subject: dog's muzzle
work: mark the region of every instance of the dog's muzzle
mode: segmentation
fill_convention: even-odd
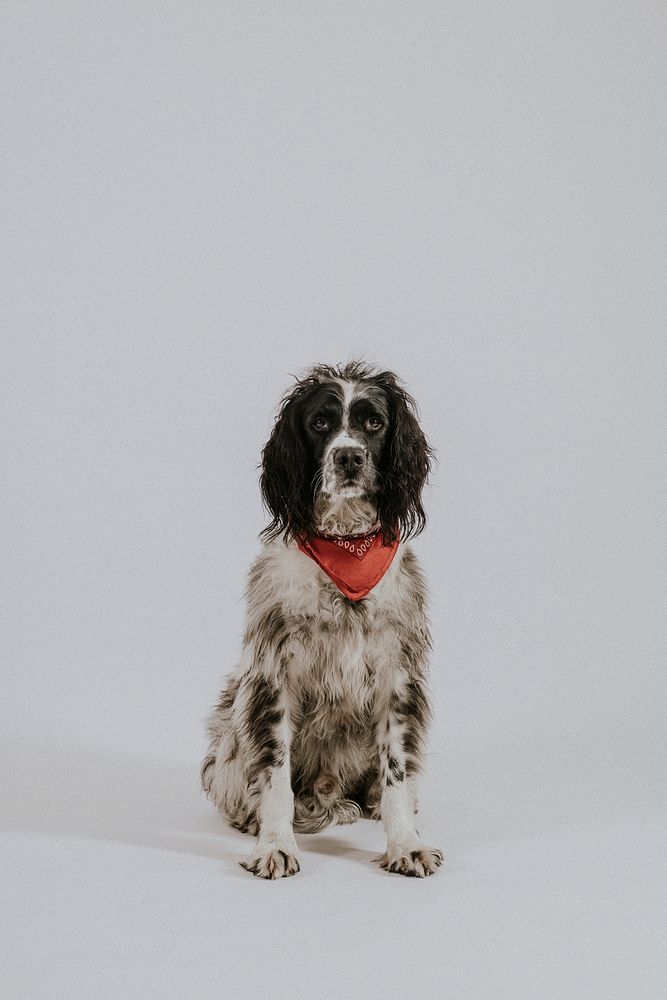
[[[339,447],[333,452],[332,457],[334,466],[339,478],[353,481],[357,479],[363,471],[366,464],[367,456],[366,449],[359,447],[348,447]]]

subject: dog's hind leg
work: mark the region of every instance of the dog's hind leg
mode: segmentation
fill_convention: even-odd
[[[237,722],[238,708],[236,701],[241,686],[239,677],[232,674],[208,720],[209,748],[201,766],[200,776],[203,790],[232,826],[243,831],[256,835],[259,828],[257,818],[258,795],[250,793],[245,778],[246,749],[242,731]]]

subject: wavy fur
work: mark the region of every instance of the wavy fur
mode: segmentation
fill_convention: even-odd
[[[271,521],[261,534],[266,541],[282,535],[287,540],[301,532],[312,534],[316,529],[312,511],[321,485],[318,466],[303,434],[302,422],[304,410],[316,394],[324,388],[347,381],[362,391],[377,389],[383,393],[388,403],[391,424],[387,443],[378,465],[380,485],[377,495],[377,512],[385,540],[390,541],[399,535],[405,539],[418,535],[425,528],[426,518],[420,497],[431,468],[433,453],[419,425],[417,404],[393,372],[379,370],[357,360],[338,367],[316,365],[283,396],[271,436],[263,450],[260,486],[264,503],[271,516]]]
[[[426,610],[427,591],[424,577],[405,538],[422,530],[426,521],[420,493],[429,471],[431,452],[418,424],[415,403],[391,372],[378,372],[358,361],[343,367],[316,366],[283,398],[274,429],[263,453],[261,488],[272,519],[264,533],[264,548],[250,570],[246,591],[247,617],[241,661],[229,677],[208,722],[210,744],[200,772],[203,789],[232,825],[259,838],[244,868],[268,879],[294,874],[300,869],[294,832],[313,833],[332,823],[350,823],[364,815],[382,819],[387,835],[387,850],[379,861],[387,870],[422,877],[434,871],[443,860],[440,851],[424,847],[415,829],[416,783],[422,764],[430,712],[426,676],[430,639]],[[299,551],[293,537],[298,531],[317,532],[324,523],[344,534],[380,525],[386,536],[404,538],[388,571],[366,598],[355,603],[342,595],[319,567]]]

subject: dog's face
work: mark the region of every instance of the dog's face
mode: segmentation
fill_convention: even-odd
[[[386,539],[418,533],[426,523],[420,495],[430,467],[431,452],[417,421],[415,404],[392,372],[375,372],[355,361],[341,368],[317,366],[284,397],[274,430],[263,452],[261,485],[263,498],[274,519],[264,533],[268,538],[284,533],[286,537],[321,530],[323,524],[339,522],[328,518],[326,512],[346,506],[350,525],[365,523],[358,512],[381,526]]]
[[[340,497],[362,497],[373,499],[377,490],[378,476],[389,428],[390,412],[386,393],[378,387],[342,380],[318,386],[302,408],[303,429],[310,447],[312,457],[318,468],[319,491],[333,499]]]

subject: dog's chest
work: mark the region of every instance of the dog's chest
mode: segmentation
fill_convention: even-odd
[[[395,588],[392,570],[366,599],[354,602],[345,597],[315,564],[299,553],[296,558],[290,553],[290,586],[283,591],[283,606],[287,615],[295,624],[290,662],[288,668],[291,683],[300,690],[305,700],[328,704],[355,713],[368,706],[389,679],[399,657],[400,639],[393,624],[393,595]]]
[[[374,626],[376,616],[372,608],[355,605],[343,598],[324,608],[319,614],[308,620],[297,654],[293,657],[289,668],[292,681],[306,703],[322,706],[327,705],[341,714],[358,715],[373,703],[390,662],[395,662],[395,657],[387,655],[394,644],[386,633],[378,632]]]

